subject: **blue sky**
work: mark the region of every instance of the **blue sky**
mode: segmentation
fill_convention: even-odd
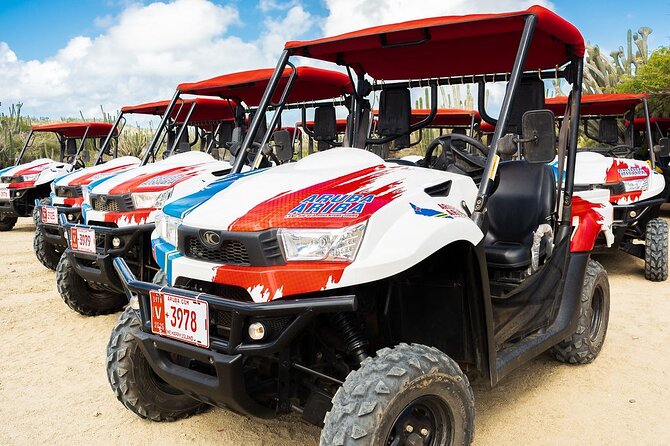
[[[106,0],[65,1],[41,0],[0,0],[0,40],[7,41],[20,59],[41,59],[49,56],[62,47],[72,38],[81,35],[95,35],[101,32],[101,27],[95,23],[104,24],[105,17],[118,15],[129,2]],[[670,0],[553,0],[556,11],[576,25],[590,42],[612,49],[625,44],[627,28],[635,31],[641,26],[649,26],[655,31],[649,38],[652,47],[670,44]],[[235,5],[239,10],[242,23],[234,27],[235,34],[247,39],[253,38],[258,29],[253,24],[254,19],[260,12],[256,1],[242,0],[224,1],[218,0],[213,3]],[[317,16],[326,16],[328,11],[325,4],[319,0],[306,0],[302,2],[307,11]]]
[[[114,113],[120,106],[170,97],[176,83],[201,79],[228,72],[274,65],[284,41],[319,37],[369,26],[429,16],[524,9],[532,3],[542,3],[575,24],[591,44],[598,44],[607,52],[626,44],[626,31],[648,25],[654,30],[649,39],[650,50],[670,43],[670,0],[298,0],[167,0],[159,1],[121,0],[0,0],[0,113],[5,112],[9,103],[23,102],[25,111],[34,115],[55,118],[83,114],[87,117],[98,117],[101,107]]]

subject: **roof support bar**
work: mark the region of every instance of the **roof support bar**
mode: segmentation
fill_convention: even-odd
[[[76,153],[75,154],[72,164],[74,165],[78,159],[83,149],[90,129],[90,125],[88,126],[87,126],[83,136],[82,135],[81,141]]]
[[[103,155],[110,144],[114,134],[118,134],[121,133],[116,131],[120,124],[122,120],[124,115],[124,111],[121,111],[118,116],[113,126],[110,130],[103,143],[94,164],[95,165],[101,164]],[[118,151],[118,145],[117,148]]]
[[[574,188],[574,180],[576,165],[576,149],[578,144],[579,132],[580,110],[582,90],[583,62],[583,58],[577,58],[573,61],[576,71],[576,79],[572,86],[572,102],[570,105],[570,124],[568,141],[567,162],[565,168],[565,184],[563,196],[563,210],[561,214],[562,226],[567,229],[571,224],[571,215],[572,199]],[[568,231],[563,234],[567,235]]]
[[[651,129],[649,112],[648,101],[646,97],[642,99],[644,109],[645,125],[649,155],[651,161],[651,165],[652,169],[656,169],[656,165],[655,154],[653,148],[653,139]],[[634,118],[631,122],[631,127],[634,127]]]
[[[186,117],[185,118],[173,143],[172,147],[170,147],[167,153],[171,155],[178,145],[183,135],[185,130],[187,130],[190,119],[197,105],[195,101],[191,106]]]
[[[15,163],[14,166],[18,166],[19,165],[22,158],[34,135],[34,130],[33,132],[32,128],[27,139],[17,158]]]
[[[253,140],[260,127],[261,119],[265,119],[265,114],[271,102],[272,96],[276,89],[282,76],[291,54],[288,50],[284,50],[281,55],[277,65],[271,77],[258,106],[257,111],[254,115],[248,130],[241,145],[240,150],[233,166],[231,173],[240,173],[246,158],[246,154],[250,152]]]
[[[522,72],[531,43],[533,34],[537,21],[537,17],[533,14],[526,16],[519,46],[506,91],[501,108],[500,115],[492,137],[489,154],[483,176],[475,203],[472,219],[480,228],[483,228],[484,222],[484,211],[497,170],[499,158],[497,155],[497,143],[502,136],[502,132],[507,128],[513,100],[522,77]]]
[[[174,108],[175,105],[180,95],[180,91],[176,90],[169,104],[166,109],[160,122],[145,153],[141,164],[142,166],[147,164],[151,156],[155,154],[159,141],[161,141],[162,131],[165,128]]]

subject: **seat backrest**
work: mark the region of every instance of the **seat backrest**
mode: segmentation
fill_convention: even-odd
[[[610,144],[616,144],[618,141],[618,127],[617,123],[616,118],[610,117],[607,117],[600,119],[598,127],[598,138],[600,142]]]
[[[388,136],[399,135],[394,141],[395,148],[399,149],[410,146],[409,131],[411,127],[411,97],[409,89],[396,87],[382,90],[380,94],[377,128],[377,133],[382,136]]]
[[[499,167],[499,183],[495,191],[489,199],[487,208],[488,222],[488,229],[485,243],[500,242],[519,243],[524,244],[532,242],[532,236],[540,224],[549,222],[552,215],[555,203],[556,183],[552,168],[546,164],[533,164],[523,160],[502,162]]]
[[[514,97],[508,121],[508,126],[505,133],[511,133],[521,135],[522,129],[522,123],[523,115],[528,111],[544,109],[545,91],[544,82],[538,78],[524,78],[519,84],[518,89]]]

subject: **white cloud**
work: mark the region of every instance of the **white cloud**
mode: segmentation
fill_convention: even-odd
[[[325,0],[330,13],[324,24],[324,35],[333,35],[373,26],[429,17],[449,15],[461,15],[475,13],[490,13],[519,10],[524,9],[534,4],[539,4],[553,9],[552,3],[547,0],[425,0],[419,1],[415,0]]]
[[[267,12],[275,10],[285,10],[300,4],[299,0],[277,1],[279,0],[260,0],[257,7],[263,12]]]
[[[0,100],[5,104],[23,101],[25,112],[41,116],[78,116],[80,109],[87,118],[101,118],[100,105],[108,112],[116,111],[122,106],[171,97],[176,85],[181,82],[194,81],[230,72],[261,67],[274,67],[285,40],[302,36],[315,23],[312,17],[298,5],[281,12],[277,18],[256,18],[260,23],[247,23],[262,31],[255,40],[247,41],[233,35],[229,28],[239,20],[239,13],[234,7],[217,5],[207,0],[177,0],[167,3],[157,2],[144,6],[131,3],[118,17],[97,19],[96,24],[104,28],[99,36],[79,36],[70,40],[66,46],[44,60],[20,60],[6,42],[0,41]]]
[[[330,15],[316,18],[304,9],[299,0],[260,0],[256,16],[240,18],[236,7],[218,5],[209,0],[179,0],[159,2],[144,5],[124,0],[125,9],[117,16],[98,17],[93,23],[101,34],[75,37],[53,55],[42,60],[21,60],[12,50],[9,43],[0,41],[0,99],[5,105],[23,101],[25,113],[56,118],[67,116],[78,116],[80,109],[87,118],[100,118],[100,104],[110,113],[125,105],[170,98],[177,83],[198,80],[229,72],[262,67],[274,67],[286,40],[335,34],[358,28],[430,16],[523,9],[533,3],[539,3],[552,7],[548,0],[481,0],[475,3],[468,0],[424,0],[419,3],[415,0],[325,0]],[[235,25],[240,23],[259,33],[250,41],[235,36]],[[319,61],[304,59],[300,63],[323,66]]]

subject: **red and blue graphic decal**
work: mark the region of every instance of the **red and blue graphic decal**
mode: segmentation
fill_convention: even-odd
[[[416,214],[419,215],[429,217],[445,218],[449,219],[457,217],[465,217],[465,214],[459,210],[451,206],[444,204],[437,204],[442,210],[440,211],[426,208],[422,208],[414,204],[410,203],[410,205]]]
[[[298,205],[288,212],[286,218],[322,217],[353,218],[360,216],[364,211],[367,204],[372,203],[376,196],[372,194],[313,194],[301,201]]]

